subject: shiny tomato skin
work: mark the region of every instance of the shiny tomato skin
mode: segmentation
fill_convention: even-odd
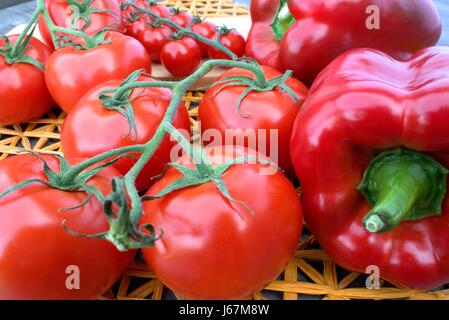
[[[161,52],[161,62],[170,73],[178,77],[182,77],[190,75],[197,69],[201,62],[201,51],[196,41],[189,37],[185,37],[178,40],[173,40],[164,45]]]
[[[231,30],[226,34],[222,34],[220,41],[222,45],[226,47],[239,57],[243,57],[245,52],[245,46],[246,42],[243,36],[235,30]],[[208,52],[210,57],[213,59],[232,59],[228,55],[221,51],[215,48],[210,47]]]
[[[151,248],[142,249],[144,259],[162,282],[175,292],[189,299],[238,299],[247,298],[263,288],[280,274],[294,252],[300,238],[302,226],[302,212],[298,194],[288,180],[279,172],[269,175],[260,173],[263,164],[236,164],[223,174],[223,179],[230,193],[236,200],[243,201],[252,209],[252,213],[239,204],[232,203],[220,194],[215,184],[211,182],[205,184],[176,191],[158,200],[144,202],[144,214],[141,224],[150,223],[164,231],[162,238]],[[153,196],[168,185],[181,177],[178,171],[170,167],[165,175],[146,193]],[[257,155],[254,151],[228,146],[225,152],[236,157]],[[222,163],[222,147],[214,148],[215,157],[211,158],[214,164]],[[179,163],[189,163],[185,157],[180,159]]]
[[[70,162],[75,162],[79,158],[88,158],[110,150],[125,146],[146,143],[153,137],[166,111],[171,99],[171,91],[165,88],[139,89],[135,89],[131,98],[137,130],[137,138],[133,131],[129,134],[129,127],[127,119],[117,111],[105,109],[98,98],[99,92],[108,89],[117,88],[123,80],[113,80],[96,87],[82,98],[77,105],[67,117],[64,122],[61,135],[61,142],[65,155]],[[153,182],[153,178],[162,172],[166,164],[171,161],[171,153],[175,144],[167,135],[152,158],[137,178],[136,185],[139,190],[146,190]],[[173,125],[178,128],[190,133],[190,120],[185,104],[181,103],[173,121]],[[129,158],[123,158],[114,165],[122,174],[126,174],[135,163],[137,159]],[[149,81],[149,77],[143,77],[139,80]]]
[[[89,50],[78,50],[67,47],[55,51],[49,58],[45,72],[45,76],[48,89],[58,105],[65,111],[69,113],[79,100],[89,91],[96,86],[110,80],[117,79],[123,79],[135,70],[144,69],[148,72],[151,72],[151,60],[145,48],[134,38],[115,32],[111,32],[109,36],[110,43],[101,45]]]
[[[160,57],[163,46],[170,41],[171,36],[172,32],[170,28],[164,25],[157,27],[153,27],[146,24],[146,23],[139,20],[135,22],[127,29],[126,33],[131,36],[138,40],[145,48],[149,54],[152,61],[158,63],[161,61]]]
[[[107,10],[111,12],[96,12],[91,14],[91,22],[83,31],[89,35],[92,35],[100,31],[106,27],[110,26],[119,31],[123,31],[124,25],[121,16],[121,9],[118,0],[93,0],[91,7]],[[45,0],[45,4],[51,18],[57,27],[58,26],[72,29],[71,20],[72,10],[70,10],[70,6],[67,0]],[[44,18],[43,18],[42,14],[39,19],[39,30],[45,42],[50,48],[54,49],[52,38]],[[81,19],[79,29],[81,29],[84,25],[84,21]]]
[[[201,21],[203,22],[193,24],[191,30],[194,32],[211,40],[215,39],[217,34],[216,27],[212,22],[206,21]],[[200,48],[202,56],[202,58],[206,58],[209,57],[209,52],[208,54],[209,46],[206,44],[202,43],[198,40],[197,42]]]
[[[54,102],[47,89],[43,72],[33,65],[25,63],[16,63],[8,65],[3,57],[0,55],[0,124],[5,125],[25,123],[39,118],[49,111],[54,104]],[[32,38],[27,49],[25,51],[25,55],[31,57],[45,65],[52,51],[43,43],[35,38]],[[13,46],[19,35],[12,35],[8,37]],[[0,47],[4,46],[5,40],[0,38]]]
[[[100,203],[94,199],[81,208],[67,211],[57,209],[78,206],[86,199],[86,194],[81,192],[66,192],[50,188],[42,184],[32,184],[0,199],[0,288],[0,299],[95,299],[114,284],[132,262],[136,251],[121,253],[110,243],[101,239],[91,239],[74,236],[63,229],[61,224],[65,219],[67,227],[74,231],[86,234],[94,234],[108,230],[108,223]],[[33,178],[44,179],[42,161],[31,155],[24,154],[8,158],[0,162],[0,193],[25,180]],[[96,187],[105,195],[111,192],[111,178],[120,174],[112,168],[108,168],[90,180],[88,184]],[[67,267],[74,266],[78,268],[80,277],[79,289],[69,290],[66,286],[67,277],[76,274]],[[43,155],[53,170],[59,170],[57,160],[52,156]]]
[[[193,19],[193,15],[187,12],[181,12],[179,13],[172,13],[170,16],[170,21],[184,28],[186,28]]]
[[[206,92],[199,106],[199,118],[203,139],[209,139],[208,130],[218,130],[222,138],[221,141],[202,141],[206,144],[210,143],[213,145],[242,143],[235,139],[231,142],[225,140],[229,129],[243,131],[234,131],[235,136],[241,136],[245,147],[250,147],[268,155],[284,170],[287,176],[293,176],[294,172],[290,158],[290,139],[297,114],[301,108],[289,94],[280,89],[264,92],[252,92],[241,102],[241,115],[238,111],[237,100],[248,87],[242,86],[230,86],[219,91],[222,85],[218,84],[212,87]],[[300,102],[304,102],[308,89],[298,79],[290,78],[285,82],[292,90]],[[234,76],[246,76],[255,78],[251,72],[235,68],[225,72],[217,81]],[[262,66],[263,72],[268,80],[283,74],[270,67]],[[247,130],[251,130],[256,138],[251,145],[248,139],[244,139]],[[265,130],[265,137],[259,134],[260,130]],[[271,135],[272,131],[277,134],[277,138]],[[266,145],[266,152],[262,149],[262,145]],[[270,154],[272,149],[275,154]]]

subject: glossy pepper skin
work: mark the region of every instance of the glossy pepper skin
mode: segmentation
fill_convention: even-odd
[[[431,0],[312,0],[288,0],[288,8],[296,21],[283,36],[279,44],[275,39],[270,26],[276,13],[280,1],[254,0],[252,6],[253,26],[249,36],[247,55],[254,58],[264,64],[294,71],[295,76],[307,84],[311,84],[318,74],[333,60],[342,53],[350,49],[367,47],[381,50],[397,58],[408,58],[415,52],[435,44],[440,37],[442,28],[440,18],[434,5]],[[377,6],[379,15],[379,29],[370,29],[366,27],[368,21],[370,28],[375,27],[372,18],[374,12],[371,6]]]
[[[384,151],[401,147],[430,156],[445,167],[449,169],[449,75],[447,67],[449,63],[449,47],[432,47],[422,51],[406,61],[400,62],[381,52],[371,49],[358,49],[345,53],[328,66],[316,80],[310,91],[310,95],[296,121],[291,142],[292,161],[302,186],[302,196],[305,219],[311,230],[327,253],[340,265],[350,270],[364,273],[369,265],[379,266],[381,277],[400,286],[417,289],[432,289],[449,282],[449,199],[447,195],[443,198],[441,214],[412,221],[404,221],[392,230],[382,233],[370,233],[363,227],[362,221],[371,207],[357,189],[367,168],[375,156]]]

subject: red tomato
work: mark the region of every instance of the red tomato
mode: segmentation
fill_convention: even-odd
[[[136,251],[121,253],[110,243],[101,239],[90,239],[71,235],[60,225],[65,219],[67,227],[74,231],[85,234],[94,234],[108,230],[108,223],[101,204],[94,198],[86,205],[78,209],[67,211],[60,211],[59,209],[80,205],[86,198],[86,194],[81,192],[66,192],[54,189],[42,184],[36,183],[11,193],[0,199],[0,289],[0,299],[95,299],[115,283],[133,260]],[[12,156],[0,162],[0,193],[21,182],[30,179],[40,179],[45,180],[42,161],[31,155]],[[111,178],[120,174],[115,170],[109,167],[90,180],[87,184],[97,188],[105,195],[111,192]],[[58,171],[60,166],[54,156],[43,156],[53,170]],[[68,277],[75,276],[79,271],[79,289],[68,290],[66,284],[76,284]]]
[[[170,16],[170,21],[184,28],[186,28],[193,19],[193,17],[190,13],[186,12],[182,12],[178,10],[174,9]]]
[[[121,16],[121,9],[117,0],[93,0],[91,6],[93,8],[108,10],[110,12],[96,12],[91,14],[91,23],[84,29],[83,29],[86,23],[84,19],[80,19],[77,29],[82,30],[89,35],[92,35],[100,31],[106,27],[110,26],[117,30],[123,30],[123,22]],[[72,29],[72,16],[73,14],[68,0],[45,0],[45,4],[51,18],[55,25],[58,26]],[[43,18],[42,14],[39,19],[39,29],[42,36],[47,45],[54,49],[51,35],[44,18]],[[79,1],[84,3],[85,0]],[[82,10],[79,14],[83,14]]]
[[[190,75],[197,69],[201,62],[201,51],[196,41],[189,37],[185,37],[178,40],[173,40],[164,45],[161,51],[161,62],[169,72],[175,76],[182,77]]]
[[[86,50],[79,50],[67,47],[58,50],[53,53],[48,61],[45,72],[46,82],[49,90],[56,102],[64,111],[69,112],[81,98],[85,94],[94,87],[109,80],[118,79],[123,79],[132,72],[139,69],[146,69],[146,71],[151,72],[151,60],[145,48],[135,39],[112,31],[109,36],[111,43],[100,45],[92,49]]]
[[[142,22],[151,22],[151,18],[143,13],[142,15],[137,9],[131,7],[127,7],[122,13],[124,20],[126,30],[130,28],[130,26],[139,21]],[[154,13],[163,18],[167,18],[170,13],[170,9],[166,6],[162,5],[152,2],[148,3],[148,0],[135,0],[134,3],[135,5],[148,10]],[[120,0],[122,5],[129,0]],[[132,21],[135,19],[134,15],[138,17],[137,21]]]
[[[0,54],[0,124],[4,125],[25,123],[37,119],[49,111],[54,104],[54,102],[47,89],[43,72],[33,65],[26,63],[18,63],[8,64]],[[45,65],[52,51],[39,40],[32,38],[24,54],[31,57]],[[18,35],[13,35],[8,37],[12,46],[16,42]],[[4,47],[5,43],[4,39],[0,37],[0,47]]]
[[[191,30],[194,32],[211,40],[215,40],[217,34],[216,27],[212,22],[206,21],[201,21],[201,22],[193,24]],[[209,46],[201,42],[197,41],[197,42],[200,47],[201,53],[203,58],[207,58],[209,56],[208,54]]]
[[[240,144],[255,149],[264,154],[269,155],[289,176],[294,174],[290,157],[290,148],[289,143],[296,117],[301,107],[288,93],[278,88],[264,92],[253,92],[247,95],[241,104],[239,114],[237,103],[238,99],[248,87],[242,86],[233,86],[227,87],[219,91],[223,84],[219,84],[210,88],[206,93],[199,106],[199,117],[203,138],[206,139],[211,130],[217,130],[222,139],[210,141],[213,145],[222,144]],[[286,82],[301,103],[305,100],[308,90],[300,81],[294,78],[289,78]],[[255,78],[251,72],[235,68],[224,73],[218,80],[234,76],[245,76]],[[278,77],[282,74],[273,68],[262,66],[266,79]]]
[[[135,22],[128,28],[126,33],[131,36],[138,40],[145,47],[151,58],[152,62],[160,62],[161,51],[164,45],[169,42],[171,37],[172,33],[171,29],[167,26],[163,25],[157,26],[152,26],[140,20]]]
[[[160,199],[144,202],[144,214],[141,224],[150,223],[164,231],[162,238],[154,247],[142,249],[145,260],[161,281],[172,290],[189,299],[239,299],[249,297],[260,290],[280,274],[294,252],[301,235],[302,213],[300,201],[295,189],[283,175],[275,170],[272,175],[262,174],[260,170],[266,166],[254,163],[234,165],[224,173],[223,180],[233,198],[244,202],[251,208],[252,212],[243,206],[227,199],[221,194],[213,182],[208,183],[175,191]],[[237,147],[228,146],[213,149],[211,159],[215,165],[227,160],[245,155],[254,156],[256,152]],[[178,170],[170,167],[162,178],[146,194],[155,195],[171,183],[182,177]],[[187,158],[183,157],[178,162],[192,167]]]
[[[235,30],[232,29],[222,34],[220,40],[221,44],[226,47],[239,57],[243,56],[245,52],[245,41],[244,37]],[[221,51],[215,48],[211,47],[209,49],[209,56],[213,59],[232,59],[228,55]]]
[[[154,3],[150,3],[149,10],[154,13],[157,14],[158,14],[159,17],[166,18],[169,16],[170,12],[170,8],[166,6]],[[147,0],[142,0],[145,2],[147,2]]]
[[[129,135],[129,124],[125,117],[117,111],[105,109],[98,97],[100,92],[107,89],[116,88],[121,84],[121,80],[113,80],[97,87],[83,97],[65,120],[62,128],[61,141],[65,155],[70,162],[76,162],[76,158],[88,158],[110,150],[125,146],[146,143],[153,137],[167,110],[172,95],[169,89],[161,88],[135,89],[132,94],[131,98],[137,130],[137,140],[133,130]],[[139,190],[145,190],[153,183],[151,179],[161,173],[167,163],[171,161],[171,153],[175,144],[167,135],[152,158],[138,177],[136,184]],[[172,125],[178,128],[190,132],[190,122],[187,110],[183,102],[179,108]],[[137,160],[133,158],[123,158],[114,165],[122,174],[126,174]],[[150,81],[149,77],[143,77],[139,80]]]

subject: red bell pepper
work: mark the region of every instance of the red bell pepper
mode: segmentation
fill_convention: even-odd
[[[257,60],[262,64],[268,65],[283,71],[287,69],[295,71],[295,76],[307,84],[311,84],[320,71],[339,55],[349,49],[367,47],[382,50],[396,58],[408,58],[415,52],[435,44],[440,37],[442,28],[439,15],[432,0],[287,0],[252,0],[251,7],[252,26],[247,43],[246,55]]]
[[[342,267],[359,272],[365,272],[369,266],[378,266],[381,277],[397,285],[415,289],[432,289],[449,282],[449,197],[446,190],[449,156],[449,47],[432,47],[424,50],[408,60],[400,62],[382,52],[372,49],[358,49],[345,53],[328,66],[316,80],[296,121],[291,142],[292,161],[301,184],[305,219],[310,229],[324,249]]]

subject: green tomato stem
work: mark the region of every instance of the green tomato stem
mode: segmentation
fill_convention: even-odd
[[[21,33],[12,49],[11,54],[10,54],[12,59],[13,59],[17,56],[19,52],[18,51],[20,48],[22,43],[30,30],[36,23],[38,18],[41,13],[41,12],[38,7],[33,14],[30,21],[29,21],[24,29]]]

